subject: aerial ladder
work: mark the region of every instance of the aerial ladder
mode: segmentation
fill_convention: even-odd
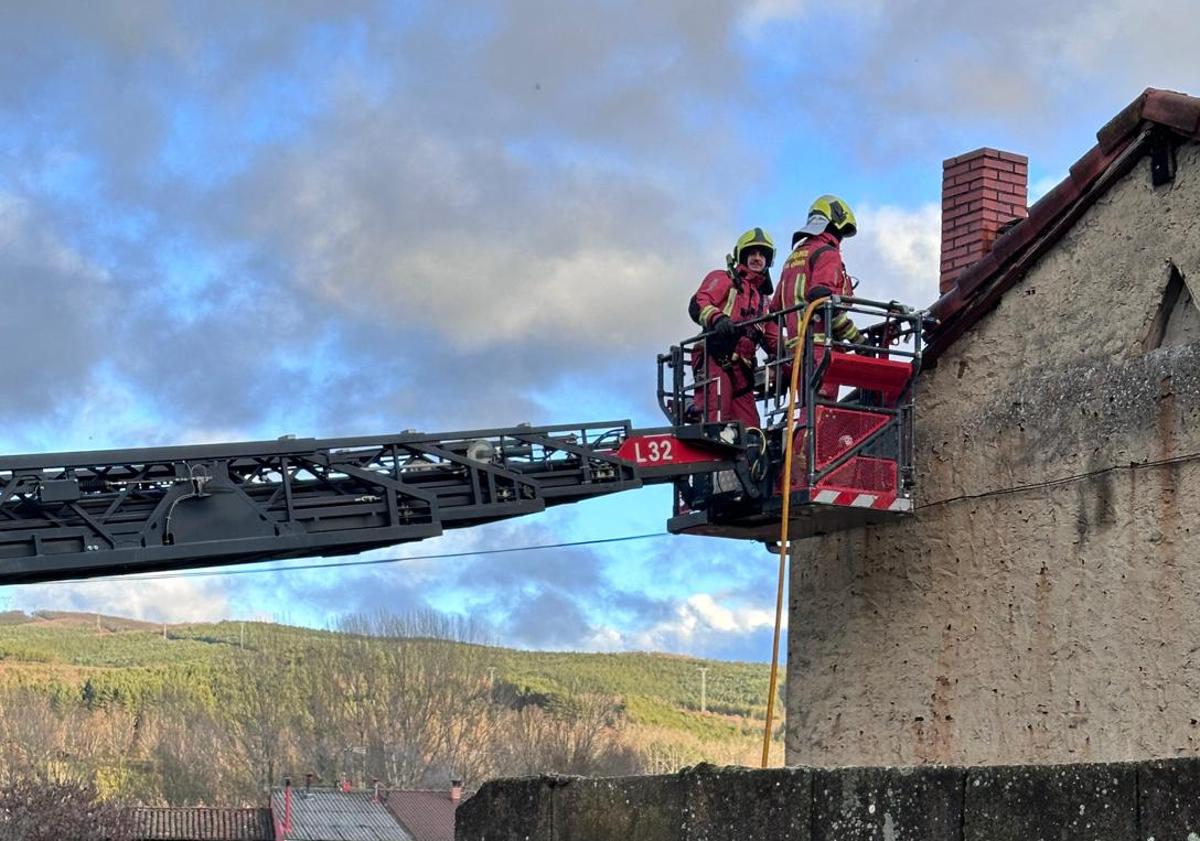
[[[661,483],[672,484],[675,499],[668,532],[777,542],[785,494],[790,494],[790,535],[802,538],[909,515],[913,488],[913,399],[927,315],[892,303],[832,297],[821,303],[826,324],[841,310],[872,320],[862,345],[799,336],[796,356],[780,354],[763,365],[757,394],[767,420],[760,430],[722,419],[703,405],[706,382],[688,363],[691,353],[711,340],[707,333],[681,343],[658,357],[658,401],[669,425],[637,430],[626,420],[595,423],[323,439],[287,437],[272,441],[0,456],[0,585],[353,553],[434,537],[450,530],[541,512],[549,507]],[[784,477],[788,405],[793,411],[792,476]],[[789,402],[786,374],[799,358],[798,390]],[[788,310],[748,324],[775,319],[783,330]]]

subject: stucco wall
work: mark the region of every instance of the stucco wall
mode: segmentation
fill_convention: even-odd
[[[1200,280],[1200,146],[1179,149],[1177,178],[1171,186],[1151,188],[1148,159],[1115,185],[988,315],[957,341],[922,378],[916,419],[919,486],[916,516],[903,523],[801,542],[792,553],[789,636],[787,761],[792,764],[1003,763],[1121,760],[1196,754],[1200,749],[1200,461],[1133,469],[1135,464],[1200,452],[1200,344],[1145,351],[1143,344],[1164,295],[1170,259],[1193,282]],[[1056,480],[1061,484],[1004,493],[1005,489]]]

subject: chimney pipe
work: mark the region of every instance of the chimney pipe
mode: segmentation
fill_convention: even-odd
[[[284,815],[283,828],[285,833],[290,833],[292,830],[292,790],[290,777],[285,777],[284,802]]]
[[[988,253],[1003,227],[1027,216],[1028,159],[1024,156],[989,148],[982,148],[944,161],[943,168],[940,292],[944,293],[952,287],[961,273]]]
[[[310,772],[305,774],[305,789],[304,794],[305,798],[310,797],[313,778],[314,775]]]
[[[450,798],[451,802],[456,804],[461,800],[462,792],[462,780],[457,778],[451,779],[450,792]]]
[[[380,793],[380,782],[377,777],[373,777],[372,780],[373,789],[373,793],[372,802],[379,802],[380,800],[379,791]]]

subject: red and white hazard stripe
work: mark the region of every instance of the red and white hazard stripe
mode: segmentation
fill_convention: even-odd
[[[911,510],[911,502],[909,498],[893,494],[879,494],[854,491],[843,491],[828,489],[820,489],[812,496],[811,501],[815,503],[853,507],[905,512]]]

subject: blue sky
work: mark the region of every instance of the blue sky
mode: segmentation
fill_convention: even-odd
[[[1028,155],[1034,197],[1060,179],[1103,124],[1148,85],[1200,93],[1197,19],[1186,2],[1077,4],[1011,1],[1000,16],[990,4],[867,0],[848,8],[799,1],[466,3],[48,3],[6,10],[0,32],[0,321],[9,363],[0,374],[0,450],[7,453],[300,436],[329,436],[618,419],[656,426],[653,354],[690,332],[686,300],[743,229],[763,225],[785,244],[814,196],[834,191],[857,209],[861,234],[847,243],[846,262],[872,296],[928,305],[936,295],[941,160],[986,144]],[[655,649],[735,659],[767,659],[776,562],[757,544],[665,537],[612,545],[430,560],[339,570],[11,587],[0,591],[0,607],[97,610],[167,621],[267,616],[324,627],[345,612],[434,608],[486,621],[502,645],[593,650]],[[657,487],[374,554],[394,558],[659,532],[669,513],[669,493]]]

